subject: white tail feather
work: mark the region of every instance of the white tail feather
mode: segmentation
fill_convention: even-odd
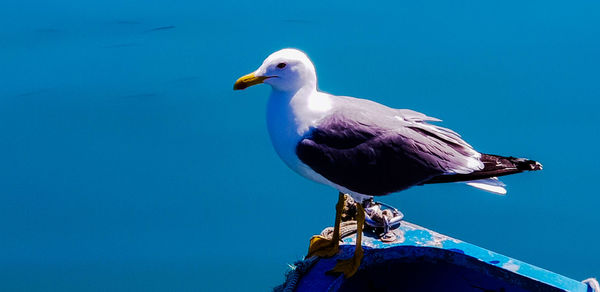
[[[475,180],[466,182],[467,185],[489,192],[500,195],[505,195],[507,192],[505,188],[505,184],[503,183],[495,177],[484,179],[479,180]]]

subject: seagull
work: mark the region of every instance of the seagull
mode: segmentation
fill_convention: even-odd
[[[344,193],[349,195],[356,201],[357,215],[357,235],[355,252],[352,258],[340,260],[330,272],[344,274],[347,279],[357,272],[364,254],[361,243],[365,216],[362,202],[375,196],[381,196],[405,190],[413,186],[437,183],[462,182],[479,189],[503,195],[507,191],[497,177],[527,171],[542,170],[542,165],[534,160],[479,153],[454,131],[434,124],[440,120],[409,109],[395,109],[369,100],[329,94],[318,90],[315,66],[305,53],[299,50],[289,48],[277,51],[268,56],[257,70],[238,79],[233,86],[233,90],[241,90],[251,86],[263,83],[270,85],[272,90],[267,103],[267,127],[274,149],[287,166],[306,178],[335,188],[339,193],[333,235],[331,239],[316,235],[311,238],[307,256],[330,257],[339,251],[341,214],[344,206]]]

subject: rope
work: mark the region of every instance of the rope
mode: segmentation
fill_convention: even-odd
[[[597,279],[593,278],[588,278],[588,279],[581,281],[586,284],[591,288],[593,292],[600,292],[600,285]]]
[[[303,260],[296,261],[293,265],[289,265],[290,269],[285,275],[286,279],[284,283],[278,286],[273,289],[274,292],[294,292],[300,279],[319,259],[318,257],[314,256]],[[340,238],[342,239],[356,232],[357,228],[356,215],[356,207],[354,201],[350,196],[346,195],[342,215],[341,214],[342,221],[340,225]],[[587,284],[592,290],[592,292],[600,292],[600,285],[597,279],[593,278],[589,278],[581,282]],[[378,211],[375,213],[371,214],[372,218],[382,220],[386,217],[390,217],[391,215],[388,210]],[[334,227],[327,227],[321,232],[321,236],[331,239],[333,234]]]
[[[304,260],[300,260],[296,261],[293,265],[290,265],[290,270],[286,274],[286,279],[284,283],[278,286],[273,289],[274,292],[293,292],[295,289],[299,281],[303,274],[304,274],[317,262],[319,258],[315,256],[309,258]]]
[[[357,228],[357,222],[353,220],[351,221],[345,221],[341,222],[340,227],[340,239],[342,239],[356,232]],[[333,235],[334,228],[332,227],[326,227],[321,233],[320,235],[329,239],[331,239]]]
[[[320,259],[314,255],[313,257],[297,261],[292,265],[290,265],[290,269],[286,274],[286,279],[284,283],[274,288],[273,292],[292,292],[295,290],[300,278]],[[341,216],[340,231],[340,240],[357,232],[357,224],[356,217],[357,211],[355,201],[350,196],[346,195],[345,197],[344,206]],[[333,234],[334,227],[327,227],[321,232],[321,236],[331,239]],[[377,214],[382,218],[387,215],[386,210]]]
[[[293,265],[289,265],[290,269],[286,274],[286,279],[284,283],[278,286],[273,289],[274,292],[293,292],[295,289],[300,279],[319,259],[318,257],[314,256],[303,260],[296,261]],[[356,211],[356,207],[354,201],[350,196],[346,195],[345,198],[343,211],[341,215],[340,234],[341,239],[354,233],[356,233],[357,227],[357,222],[355,221]],[[327,227],[321,232],[321,236],[331,239],[333,234],[334,227]]]

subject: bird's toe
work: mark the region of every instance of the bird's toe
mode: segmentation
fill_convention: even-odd
[[[320,235],[314,235],[311,239],[308,253],[306,257],[316,256],[319,257],[329,257],[333,256],[337,254],[339,250],[339,241],[335,241],[327,238]]]

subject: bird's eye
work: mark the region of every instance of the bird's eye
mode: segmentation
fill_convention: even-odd
[[[282,69],[286,67],[286,63],[279,63],[277,66],[277,68]]]

